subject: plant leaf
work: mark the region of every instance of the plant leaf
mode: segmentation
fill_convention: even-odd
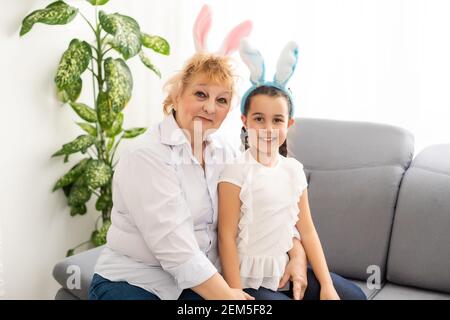
[[[125,130],[123,135],[122,137],[126,139],[128,139],[136,137],[144,133],[147,129],[148,128],[134,128],[126,130]]]
[[[76,214],[83,215],[87,212],[87,208],[85,204],[80,204],[82,205],[77,205],[71,206],[70,216],[71,215],[72,216],[78,215]]]
[[[89,135],[80,135],[74,140],[73,141],[63,145],[61,149],[52,155],[52,157],[64,155],[69,155],[80,151],[84,154],[88,148],[95,143],[95,138]]]
[[[111,102],[111,107],[114,112],[118,113],[122,111],[130,99],[132,94],[133,83],[132,76],[130,70],[123,59],[117,59],[107,58],[104,63],[105,79],[107,87],[107,92],[108,98]]]
[[[168,42],[163,38],[159,36],[149,35],[145,33],[141,33],[141,41],[142,45],[146,47],[151,49],[156,52],[165,55],[169,55],[170,53],[170,46]]]
[[[115,120],[116,116],[116,115],[112,109],[110,100],[106,92],[101,91],[98,95],[97,100],[97,114],[98,120],[102,128],[105,130],[110,129],[113,124]]]
[[[113,48],[120,52],[125,60],[138,54],[141,49],[140,28],[138,24],[133,18],[117,13],[111,14],[107,14],[100,10],[99,14],[99,18],[101,26],[105,31],[114,37],[108,42]]]
[[[112,149],[114,145],[115,139],[115,137],[111,137],[113,138],[109,139],[107,146],[107,150],[109,153]]]
[[[89,64],[92,54],[91,49],[88,43],[84,41],[80,41],[77,39],[73,39],[70,43],[68,48],[63,54],[59,64],[57,72],[55,78],[55,82],[59,91],[63,90],[79,79],[81,75],[87,68]]]
[[[76,181],[73,185],[70,192],[68,199],[68,202],[69,206],[74,207],[79,207],[87,202],[90,198],[92,193],[89,188],[84,182],[84,175],[81,175]]]
[[[121,113],[119,113],[116,118],[116,119],[110,129],[107,130],[106,133],[108,137],[112,138],[119,134],[122,130],[122,126],[124,118],[123,114]]]
[[[105,185],[109,182],[112,176],[112,171],[111,167],[104,162],[100,160],[91,160],[88,164],[83,174],[84,180],[87,185],[93,189],[96,189]]]
[[[85,104],[72,102],[70,104],[73,110],[84,120],[88,122],[94,123],[97,122],[97,116],[96,111]]]
[[[66,257],[70,257],[70,256],[74,255],[74,251],[76,250],[73,249],[69,249],[66,254]]]
[[[161,74],[158,68],[154,65],[153,64],[148,56],[147,57],[143,51],[142,50],[139,54],[140,59],[145,66],[146,66],[151,70],[160,78],[161,78]]]
[[[57,89],[57,95],[58,99],[64,103],[66,103],[70,101],[76,101],[80,95],[82,88],[82,80],[83,79],[79,78],[72,83],[68,84],[65,88],[61,89]]]
[[[97,131],[96,127],[93,126],[87,123],[77,122],[76,124],[81,128],[87,133],[94,137],[97,137]]]
[[[68,5],[63,1],[56,1],[47,6],[46,8],[34,11],[25,17],[22,22],[22,26],[20,32],[20,36],[22,36],[30,31],[35,23],[43,23],[49,25],[63,25],[68,23],[72,21],[78,13],[78,9]]]
[[[113,203],[112,201],[112,197],[111,195],[107,193],[103,193],[98,199],[95,206],[96,210],[101,211],[106,210],[112,208]]]
[[[102,5],[106,4],[109,0],[86,0],[90,3],[95,6]]]
[[[91,236],[91,241],[96,247],[106,244],[106,239],[107,233],[111,224],[112,223],[108,220],[106,221],[105,221],[100,229],[93,232]]]
[[[53,188],[53,192],[60,188],[62,188],[74,183],[78,178],[84,171],[90,159],[88,158],[84,158],[86,159],[83,159],[74,166],[63,176],[56,182]]]

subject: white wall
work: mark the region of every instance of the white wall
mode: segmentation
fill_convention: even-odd
[[[181,66],[183,61],[193,53],[191,30],[194,18],[203,3],[208,2],[215,12],[210,38],[211,49],[218,48],[226,32],[247,17],[254,21],[253,42],[267,59],[267,75],[271,76],[281,47],[289,40],[295,39],[300,45],[300,65],[290,84],[299,105],[297,116],[369,121],[394,124],[408,129],[415,135],[417,152],[430,143],[450,143],[450,127],[447,123],[450,115],[450,2],[443,0],[272,0],[220,1],[146,0],[111,1],[104,9],[108,12],[118,11],[136,18],[144,31],[164,36],[172,45],[172,55],[168,57],[153,55],[155,64],[161,68],[164,78],[159,80],[136,60],[129,61],[135,81],[133,97],[126,110],[125,126],[145,126],[159,121],[162,116],[160,103],[163,97],[160,89],[165,79]],[[47,0],[21,1],[0,0],[0,68],[2,156],[0,162],[0,297],[2,293],[2,276],[4,281],[4,299],[52,298],[58,287],[51,275],[53,265],[64,256],[67,249],[88,238],[97,214],[92,210],[87,216],[71,218],[62,192],[51,193],[52,184],[69,168],[59,159],[51,159],[50,155],[64,143],[81,134],[73,123],[76,118],[68,106],[61,106],[54,97],[53,77],[60,57],[73,37],[91,40],[89,30],[80,16],[68,26],[49,26],[38,24],[21,39],[18,35],[22,18],[30,12],[51,3]],[[67,0],[89,16],[93,16],[92,8],[85,0]],[[227,125],[237,137],[238,113],[236,108]],[[247,87],[247,70],[240,64],[237,71],[243,76],[240,87]],[[90,84],[80,101],[91,102]],[[91,83],[86,77],[85,84]]]

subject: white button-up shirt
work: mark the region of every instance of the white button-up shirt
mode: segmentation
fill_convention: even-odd
[[[236,150],[216,137],[208,137],[204,155],[205,161],[205,170],[193,155],[191,145],[186,137],[181,131],[173,116],[169,115],[159,124],[140,137],[133,147],[121,156],[113,178],[113,207],[111,217],[112,223],[107,236],[107,244],[100,256],[95,268],[95,272],[112,281],[124,281],[145,289],[163,299],[177,299],[183,290],[199,285],[211,277],[220,267],[217,250],[217,187],[218,179],[225,162],[230,161],[238,154]]]

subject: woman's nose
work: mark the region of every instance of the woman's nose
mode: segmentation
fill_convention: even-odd
[[[215,111],[215,106],[213,102],[209,101],[207,101],[204,106],[203,108],[205,112],[207,112],[209,114],[213,114]]]

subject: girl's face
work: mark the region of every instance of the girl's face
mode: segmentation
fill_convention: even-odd
[[[224,85],[220,85],[213,83],[203,74],[199,74],[193,78],[181,94],[176,100],[174,108],[176,112],[176,120],[181,129],[188,130],[192,144],[195,139],[204,139],[206,135],[219,128],[229,111],[231,103],[232,93],[229,87]]]
[[[278,153],[278,148],[283,144],[286,139],[287,133],[287,129],[294,123],[294,119],[289,119],[289,110],[288,103],[284,97],[273,97],[263,94],[259,94],[251,97],[249,109],[247,116],[243,115],[241,117],[243,123],[249,135],[248,141],[251,148],[256,148],[260,152],[269,154]]]

